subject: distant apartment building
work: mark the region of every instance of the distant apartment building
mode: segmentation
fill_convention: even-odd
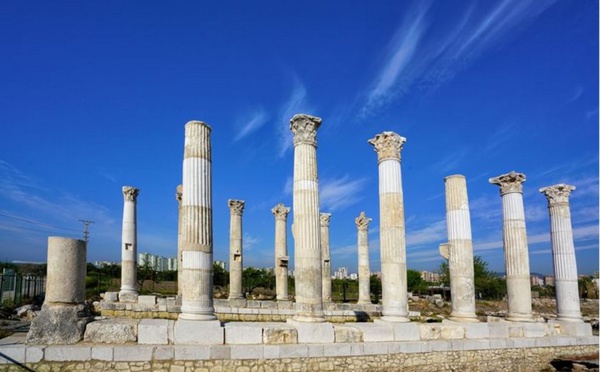
[[[333,278],[336,279],[344,279],[348,277],[348,268],[346,267],[339,267],[334,273]]]
[[[439,283],[440,281],[440,274],[438,273],[426,271],[419,271],[420,274],[422,279],[427,282],[434,283]]]
[[[154,270],[159,271],[177,271],[177,258],[173,257],[167,258],[148,253],[138,253],[138,265],[142,266],[147,265]]]
[[[544,279],[544,285],[547,286],[555,286],[555,280],[554,276],[544,276],[543,281]]]
[[[214,261],[214,263],[215,265],[220,267],[224,270],[228,270],[227,269],[226,265],[227,266],[225,261],[216,261],[218,260]]]
[[[530,275],[530,284],[533,286],[543,286],[544,284],[544,280],[538,276],[536,275]]]
[[[94,260],[93,265],[98,268],[102,268],[113,265],[121,265],[121,263],[119,262],[101,261],[95,261]]]
[[[350,273],[348,277],[349,279],[353,280],[357,280],[358,278],[358,274],[356,273]]]

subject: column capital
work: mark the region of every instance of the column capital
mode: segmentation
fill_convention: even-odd
[[[539,189],[539,192],[544,194],[546,197],[550,206],[561,204],[569,204],[569,197],[572,191],[576,189],[575,186],[564,184],[558,184],[552,186],[544,187]]]
[[[281,220],[285,221],[291,209],[290,207],[285,207],[283,203],[278,203],[275,207],[271,209],[272,213],[276,216],[276,220]]]
[[[316,132],[320,125],[321,125],[322,119],[317,117],[305,114],[296,114],[290,121],[290,128],[294,136],[294,146],[301,144],[306,144],[311,145],[316,147],[317,144],[316,139]]]
[[[358,230],[367,230],[370,222],[372,221],[372,219],[367,217],[366,216],[364,211],[362,211],[359,216],[355,220]]]
[[[510,193],[523,193],[523,187],[522,183],[526,181],[526,176],[522,173],[518,173],[512,170],[511,172],[489,179],[489,183],[498,185],[500,188],[500,194],[503,195]]]
[[[322,227],[327,226],[329,226],[330,219],[331,217],[331,213],[320,213],[320,224]]]
[[[182,195],[183,185],[178,185],[176,188],[176,200],[177,200],[179,205],[181,206],[182,200]]]
[[[231,214],[240,215],[242,215],[244,209],[245,201],[241,200],[237,200],[229,199],[228,201],[228,205],[230,209]]]
[[[405,142],[406,142],[406,138],[399,135],[394,132],[386,131],[376,135],[373,139],[368,140],[368,142],[375,147],[374,149],[378,156],[378,160],[379,162],[390,159],[395,160],[401,160],[401,151]]]
[[[140,190],[137,188],[130,186],[123,186],[122,189],[125,201],[131,201],[136,202]]]

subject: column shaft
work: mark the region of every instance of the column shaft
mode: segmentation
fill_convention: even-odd
[[[288,286],[288,267],[289,259],[287,251],[287,216],[291,208],[286,207],[282,204],[279,204],[273,208],[272,211],[275,216],[275,265],[276,287],[276,299],[279,301],[289,301]]]
[[[228,203],[231,213],[230,218],[230,272],[229,295],[229,299],[240,299],[244,298],[242,291],[243,254],[242,253],[242,214],[244,206],[244,201],[240,200],[229,200]]]
[[[183,224],[182,217],[183,219],[182,208],[182,195],[183,189],[182,185],[178,185],[176,191],[176,199],[178,203],[178,224],[177,247],[177,284],[179,301],[182,293],[182,287],[181,289],[182,279],[182,230]]]
[[[332,290],[331,283],[331,267],[330,246],[329,221],[332,214],[326,213],[320,213],[321,228],[320,232],[321,236],[322,270],[322,294],[323,302],[331,302],[332,300],[331,296]]]
[[[124,205],[122,227],[122,255],[121,278],[121,285],[120,294],[125,296],[138,293],[137,274],[137,222],[136,209],[137,197],[139,193],[139,189],[125,185],[122,190],[124,197]]]
[[[371,304],[370,289],[370,270],[369,251],[368,230],[368,226],[371,219],[366,217],[364,212],[361,212],[360,216],[354,220],[357,226],[358,262],[359,290],[359,297],[357,303],[360,304]]]

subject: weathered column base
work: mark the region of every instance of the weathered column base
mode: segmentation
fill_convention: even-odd
[[[86,325],[92,320],[88,305],[78,305],[66,304],[64,305],[43,305],[40,313],[32,322],[26,339],[26,343],[33,344],[44,344],[48,345],[59,344],[74,344],[82,340],[84,335]]]
[[[449,319],[449,320],[459,322],[465,322],[476,323],[480,321],[477,318],[476,314],[470,313],[462,313],[454,312],[450,314]]]
[[[531,314],[517,314],[513,313],[507,315],[506,320],[512,322],[528,322],[532,323],[533,322],[537,322],[537,320],[535,320]]]
[[[175,322],[173,344],[224,344],[224,328],[219,320],[208,320],[202,321],[182,319],[180,315],[180,319]]]
[[[183,313],[183,312],[179,314],[178,319],[182,320],[203,321],[213,321],[217,320],[217,319],[216,315],[212,314],[203,314]]]

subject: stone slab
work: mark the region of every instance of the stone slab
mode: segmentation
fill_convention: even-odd
[[[231,359],[263,359],[263,347],[260,345],[231,345],[230,347]]]
[[[420,323],[405,323],[389,322],[377,319],[372,324],[382,324],[390,327],[393,329],[394,341],[416,341],[420,340]]]
[[[179,319],[175,322],[174,329],[174,344],[224,344],[224,329],[221,325],[221,322],[217,320],[204,321]]]
[[[25,363],[25,357],[26,351],[25,347],[21,346],[8,346],[10,347],[3,346],[0,350],[0,365],[4,364]]]
[[[335,343],[350,343],[363,342],[363,335],[362,331],[358,328],[353,326],[344,324],[345,325],[335,325],[334,327],[335,339]]]
[[[87,346],[50,346],[45,349],[44,356],[45,361],[87,361],[91,360],[91,347]]]
[[[169,321],[165,319],[142,319],[138,325],[138,344],[146,344],[167,345],[169,342]]]
[[[136,293],[119,293],[119,302],[128,303],[137,303],[138,299],[138,294]]]
[[[139,320],[129,319],[122,319],[115,318],[111,319],[105,319],[92,322],[87,324],[84,336],[84,341],[92,343],[104,343],[119,344],[131,342],[135,342],[137,339],[138,327]]]
[[[231,322],[225,324],[225,344],[261,344],[263,341],[263,327],[261,323],[241,322]]]
[[[298,343],[298,334],[297,330],[293,326],[282,323],[263,323],[263,338],[262,342],[265,344],[293,344]]]
[[[288,318],[287,323],[297,329],[299,343],[333,343],[335,339],[334,327],[331,323],[325,322],[320,323],[302,322],[296,321]]]
[[[26,348],[25,353],[25,362],[28,363],[35,363],[39,362],[43,359],[44,355],[44,351],[42,347],[39,347],[31,346]]]
[[[93,346],[91,352],[91,358],[94,360],[108,361],[112,361],[114,356],[113,349],[112,347],[106,346]]]
[[[523,323],[523,337],[530,338],[540,337],[544,337],[548,334],[547,330],[548,330],[547,324],[543,323]]]
[[[361,331],[362,335],[363,342],[379,342],[394,341],[394,330],[393,326],[389,325],[389,322],[380,322],[376,323],[356,323],[351,326]]]
[[[129,346],[125,346],[115,347],[113,353],[114,351],[113,360],[116,361],[148,361],[152,359],[154,347],[150,346]]]
[[[576,336],[592,336],[592,329],[591,324],[587,323],[579,322],[572,322],[553,320],[548,322],[549,325],[556,325],[559,327],[561,335]]]
[[[174,360],[203,360],[210,359],[210,347],[205,345],[197,346],[178,346],[174,346]]]
[[[119,300],[119,292],[105,292],[103,298],[105,302],[118,302]]]
[[[494,322],[489,322],[487,323],[489,331],[489,337],[493,339],[505,339],[509,337],[509,330],[508,323],[505,321],[496,321]]]

